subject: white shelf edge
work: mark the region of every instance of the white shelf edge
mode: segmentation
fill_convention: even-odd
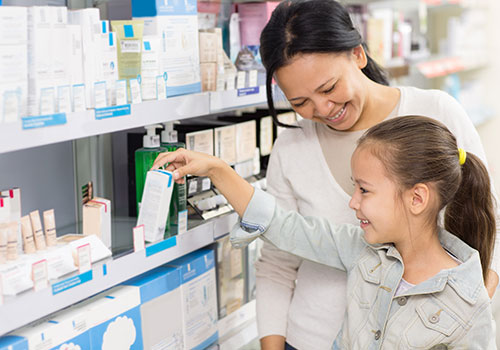
[[[243,89],[239,89],[217,92],[210,92],[210,110],[212,114],[217,112],[231,110],[253,106],[265,105],[267,103],[266,86],[259,86],[258,88],[259,92],[250,94],[243,96],[238,96],[238,93]]]
[[[24,292],[16,297],[6,299],[4,304],[0,308],[0,336],[8,333],[25,325],[42,318],[76,303],[154,268],[160,266],[214,242],[214,238],[225,233],[216,231],[228,227],[226,221],[233,222],[235,213],[231,213],[205,222],[183,234],[177,237],[177,245],[148,257],[145,256],[145,251],[131,253],[118,258],[96,263],[93,267],[93,276],[92,280],[55,295],[52,295],[52,287],[37,292],[31,291]],[[103,265],[106,265],[107,274],[103,275]]]

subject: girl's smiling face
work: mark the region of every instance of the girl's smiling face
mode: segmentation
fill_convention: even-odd
[[[355,183],[355,192],[349,204],[350,208],[356,211],[356,215],[360,222],[361,227],[365,233],[365,239],[369,244],[392,243],[396,243],[405,237],[408,230],[408,223],[400,193],[399,185],[387,176],[387,172],[383,164],[370,150],[370,146],[364,146],[355,150],[352,158],[351,165],[353,180]]]

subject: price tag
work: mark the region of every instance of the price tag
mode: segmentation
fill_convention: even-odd
[[[210,189],[211,185],[211,183],[210,178],[206,177],[208,178],[203,178],[202,181],[202,191],[206,191]]]
[[[70,113],[71,111],[71,92],[70,87],[71,86],[68,85],[64,86],[59,86],[57,89],[57,99],[58,113]]]
[[[244,71],[238,71],[236,78],[236,89],[241,89],[245,88],[246,80],[246,72]]]
[[[94,104],[95,108],[102,108],[107,107],[106,81],[102,81],[100,82],[95,82],[94,85]]]
[[[188,188],[188,194],[191,194],[196,193],[198,184],[197,182],[197,178],[193,178],[195,179],[191,179],[188,183],[189,183]]]
[[[47,262],[44,258],[44,260],[42,260],[32,264],[32,278],[34,285],[34,290],[37,291],[41,290],[48,287],[48,275]]]
[[[55,91],[53,87],[49,87],[51,88],[45,88],[41,89],[40,94],[40,115],[47,115],[54,114],[55,112]]]
[[[116,91],[116,105],[121,106],[119,105],[124,105],[128,103],[127,94],[127,84],[126,80],[117,80],[116,83],[115,87]]]
[[[75,84],[77,85],[73,85],[73,111],[76,112],[85,111],[86,109],[86,98],[85,85],[81,84]]]
[[[140,84],[138,79],[130,79],[130,85],[131,101],[133,104],[142,102],[141,91]]]
[[[91,270],[91,248],[89,243],[86,244],[78,247],[77,249],[77,253],[79,272],[80,274],[88,271]]]
[[[133,236],[134,250],[135,252],[146,249],[145,248],[145,234],[144,225],[139,225],[141,226],[134,227],[133,230]]]
[[[166,78],[166,72],[165,75],[160,75],[156,77],[157,98],[159,100],[161,100],[166,99],[167,95],[166,94],[166,81],[165,76]]]

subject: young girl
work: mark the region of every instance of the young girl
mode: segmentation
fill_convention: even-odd
[[[297,212],[284,210],[275,204],[274,197],[253,188],[222,161],[213,157],[183,150],[160,155],[155,163],[155,168],[170,162],[167,169],[174,170],[174,178],[180,179],[187,174],[209,176],[214,184],[229,201],[242,219],[231,233],[231,242],[239,248],[260,236],[280,248],[297,255],[347,272],[347,309],[341,330],[333,345],[333,349],[496,349],[490,301],[483,281],[490,261],[495,234],[495,221],[488,173],[477,156],[457,148],[456,139],[443,124],[427,117],[409,116],[388,120],[369,129],[360,139],[351,161],[352,178],[356,188],[349,205],[355,212],[361,225],[335,225],[324,219],[300,216]],[[439,227],[439,212],[445,207],[444,229]]]

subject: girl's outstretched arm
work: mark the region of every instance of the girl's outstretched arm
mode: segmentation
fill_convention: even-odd
[[[223,161],[218,158],[202,153],[187,150],[182,148],[172,152],[161,153],[154,162],[152,169],[157,169],[167,164],[166,169],[173,172],[174,180],[179,183],[183,183],[185,175],[208,176],[214,185],[224,196],[233,207],[240,217],[242,217],[252,197],[254,190],[252,186],[242,178],[228,165]]]

